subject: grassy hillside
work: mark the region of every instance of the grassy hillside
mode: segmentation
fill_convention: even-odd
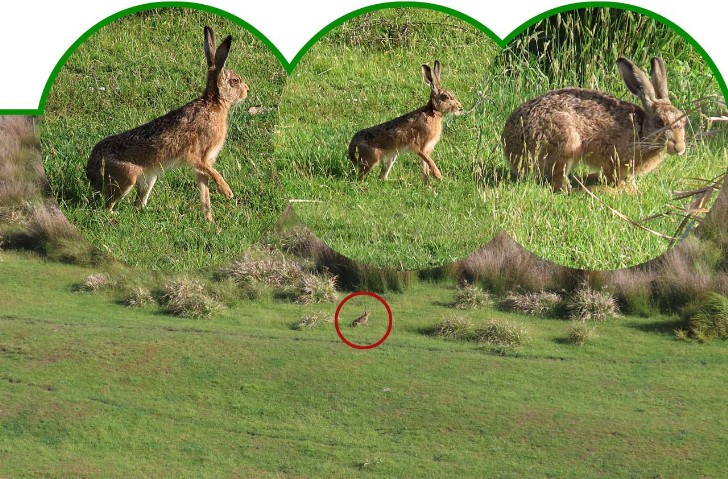
[[[276,119],[278,101],[286,76],[277,59],[265,45],[242,27],[221,17],[196,10],[176,8],[144,11],[119,19],[95,32],[72,54],[57,76],[48,97],[41,137],[44,164],[50,185],[64,213],[95,246],[121,260],[155,269],[182,270],[221,262],[244,250],[275,222],[285,203],[272,169],[272,135]],[[134,191],[122,201],[118,215],[107,215],[92,198],[84,168],[92,147],[103,138],[135,127],[191,101],[202,93],[206,80],[206,63],[203,46],[203,28],[206,24],[214,27],[219,41],[231,34],[234,38],[227,66],[240,74],[250,89],[248,98],[231,110],[227,143],[219,155],[216,167],[224,176],[235,194],[233,201],[224,198],[213,183],[211,190],[214,224],[206,224],[200,211],[200,202],[193,172],[187,168],[164,172],[152,193],[148,208],[140,214],[133,209]]]
[[[388,341],[373,351],[356,351],[342,344],[330,323],[300,332],[290,328],[303,314],[335,308],[297,305],[275,301],[249,302],[224,310],[210,320],[173,319],[155,307],[125,308],[111,296],[73,291],[92,270],[50,263],[25,255],[0,252],[0,399],[0,477],[347,477],[363,473],[373,477],[565,477],[650,475],[669,477],[719,477],[728,465],[721,446],[728,440],[724,401],[728,381],[727,342],[678,341],[672,332],[679,324],[667,317],[613,319],[596,325],[596,335],[581,347],[567,343],[569,322],[507,314],[487,308],[464,313],[476,325],[492,319],[517,321],[529,330],[530,339],[520,351],[500,356],[469,342],[440,339],[424,334],[452,313],[453,287],[421,284],[406,295],[384,295],[394,311],[394,329]],[[371,315],[372,327],[386,318]]]

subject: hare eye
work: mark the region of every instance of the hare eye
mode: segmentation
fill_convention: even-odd
[[[663,119],[661,118],[656,118],[655,123],[656,126],[661,128],[665,126],[665,123]]]
[[[440,99],[443,100],[447,100],[449,99],[449,95],[444,93],[440,95]]]
[[[240,83],[240,79],[238,78],[232,78],[231,81],[232,84],[235,85],[239,84]]]

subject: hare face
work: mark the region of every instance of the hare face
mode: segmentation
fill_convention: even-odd
[[[685,133],[684,129],[686,122],[685,115],[670,103],[666,101],[658,100],[653,106],[655,112],[647,117],[644,125],[645,129],[644,133],[645,141],[655,145],[655,147],[661,149],[666,147],[669,155],[681,155],[685,153],[686,149]]]
[[[246,98],[248,94],[248,85],[243,81],[239,75],[232,70],[228,69],[224,69],[218,80],[218,89],[220,97],[232,104],[240,101]]]
[[[462,106],[453,93],[448,90],[443,89],[439,89],[432,92],[431,101],[435,110],[445,113],[462,111]]]

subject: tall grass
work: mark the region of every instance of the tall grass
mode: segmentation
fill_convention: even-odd
[[[40,149],[35,130],[35,119],[30,117],[14,116],[0,116],[0,247],[33,250],[63,262],[88,264],[97,262],[104,255],[84,241],[60,211],[50,194],[49,188],[41,161]]]

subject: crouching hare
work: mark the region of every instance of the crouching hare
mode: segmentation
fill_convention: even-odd
[[[507,120],[502,135],[506,159],[513,174],[520,176],[534,169],[549,182],[554,191],[569,189],[568,173],[580,161],[602,174],[608,185],[615,186],[628,178],[652,171],[664,160],[666,150],[670,155],[681,155],[686,151],[685,134],[685,115],[671,104],[669,99],[665,66],[661,58],[652,58],[651,79],[628,59],[619,57],[617,65],[627,88],[640,99],[642,106],[620,100],[606,93],[592,90],[571,88],[552,91],[516,107]]]
[[[212,178],[226,198],[233,198],[233,193],[223,176],[212,166],[226,139],[228,112],[233,104],[247,97],[248,87],[237,73],[224,67],[228,56],[232,40],[230,35],[217,47],[213,30],[209,27],[204,27],[204,45],[208,68],[206,87],[202,96],[177,109],[136,128],[105,138],[93,147],[85,172],[94,190],[102,194],[107,210],[113,210],[118,201],[122,198],[136,185],[135,207],[145,208],[152,189],[159,175],[168,169],[185,165],[195,170],[205,220],[212,221],[208,179]]]
[[[358,131],[353,137],[349,145],[348,156],[358,171],[358,177],[362,179],[382,160],[381,180],[387,178],[399,153],[409,150],[418,155],[422,162],[423,177],[425,184],[429,183],[430,170],[439,181],[443,176],[431,156],[432,152],[440,138],[442,130],[442,119],[446,113],[462,111],[462,107],[453,93],[442,88],[440,79],[441,67],[439,60],[435,60],[433,70],[427,65],[422,65],[422,73],[425,81],[431,88],[429,101],[425,106],[387,122]]]

